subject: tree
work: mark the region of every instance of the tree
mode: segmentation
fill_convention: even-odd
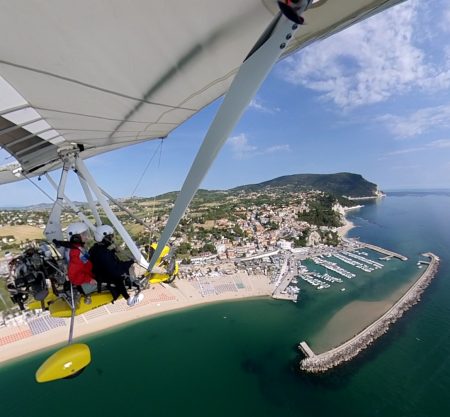
[[[211,243],[207,243],[205,244],[204,244],[201,250],[202,252],[206,252],[217,253],[217,251],[215,245]]]
[[[268,229],[271,230],[278,230],[279,228],[279,224],[275,223],[277,222],[271,221],[267,224]]]
[[[184,242],[180,244],[177,249],[178,253],[182,254],[186,254],[190,253],[190,252],[192,248],[191,244],[187,242]]]
[[[302,234],[295,238],[293,240],[294,247],[305,247],[306,245],[306,240],[308,235],[309,229],[304,231],[303,230]]]
[[[341,221],[339,213],[335,212],[332,208],[336,201],[336,200],[332,195],[328,194],[318,195],[314,200],[309,202],[309,210],[298,214],[298,220],[303,221],[319,226],[326,226],[337,227],[341,225]]]

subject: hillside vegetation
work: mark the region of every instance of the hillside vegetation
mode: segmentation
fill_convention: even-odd
[[[235,188],[229,191],[249,191],[260,192],[266,189],[276,188],[283,189],[290,192],[297,192],[311,190],[317,190],[329,193],[336,196],[359,197],[372,197],[376,195],[377,185],[366,180],[360,174],[346,173],[338,173],[334,174],[298,174],[280,177],[267,181],[258,184],[246,185]]]

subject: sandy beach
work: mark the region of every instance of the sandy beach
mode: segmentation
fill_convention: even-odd
[[[198,306],[209,303],[237,300],[249,298],[270,296],[271,292],[267,277],[263,275],[249,275],[241,273],[233,276],[225,276],[215,281],[216,288],[220,288],[219,293],[204,295],[199,291],[197,282],[177,279],[172,286],[161,284],[152,286],[143,292],[145,297],[141,303],[134,307],[128,307],[123,299],[112,304],[103,306],[83,315],[77,316],[75,322],[74,342],[78,342],[86,336],[95,334],[138,320],[145,319],[169,312]],[[48,316],[33,318],[29,323],[19,323],[15,326],[0,328],[0,364],[15,359],[61,344],[65,344],[69,333],[69,319],[54,319]],[[48,355],[54,353],[52,348]]]
[[[74,342],[87,336],[115,328],[137,320],[147,319],[161,314],[211,303],[258,297],[269,297],[273,290],[269,284],[267,275],[248,275],[244,272],[230,276],[225,276],[211,280],[213,291],[208,290],[209,283],[205,286],[195,280],[177,279],[173,285],[160,284],[152,286],[143,292],[145,297],[143,302],[129,309],[124,300],[119,300],[113,305],[104,306],[76,318],[75,325]],[[0,327],[0,363],[2,363],[34,353],[66,342],[69,330],[69,319],[55,319],[45,316],[28,319],[28,323],[19,321],[16,326]],[[355,224],[345,218],[345,225],[337,229],[340,237],[344,237]],[[52,348],[49,353],[53,352]]]
[[[316,354],[319,354],[337,346],[348,340],[379,318],[389,310],[411,287],[417,281],[415,280],[400,286],[387,297],[379,301],[352,301],[340,310],[336,312],[330,320],[320,331],[316,336],[314,342],[310,344]]]
[[[355,224],[349,220],[345,217],[344,216],[344,220],[345,224],[337,229],[338,234],[341,238],[346,236],[349,231],[356,226],[355,225]]]

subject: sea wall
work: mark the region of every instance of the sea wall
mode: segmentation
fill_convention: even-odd
[[[311,373],[317,373],[324,372],[352,359],[371,344],[379,337],[387,332],[391,325],[397,321],[407,310],[420,301],[420,297],[423,292],[428,286],[438,270],[439,261],[439,257],[431,253],[422,254],[430,258],[430,262],[427,268],[422,275],[404,295],[382,316],[351,339],[339,346],[321,354],[317,355],[306,355],[307,357],[300,362],[300,370]]]

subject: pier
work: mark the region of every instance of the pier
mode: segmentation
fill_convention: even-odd
[[[391,258],[392,257],[405,261],[409,258],[394,252],[387,249],[382,248],[378,246],[366,243],[361,242],[361,247],[365,247],[373,250],[382,254],[387,255],[387,257]]]
[[[301,341],[298,347],[299,347],[307,358],[310,358],[316,356],[312,350],[309,346],[304,340],[302,343]]]
[[[294,270],[289,272],[288,269],[288,258],[286,258],[281,269],[277,280],[275,284],[275,288],[272,294],[272,298],[282,300],[287,300],[296,301],[299,294],[286,291],[288,287],[291,283],[291,282],[298,274],[297,268],[294,268]]]
[[[351,339],[339,346],[316,356],[305,342],[300,343],[299,347],[307,357],[300,362],[300,370],[312,373],[317,373],[324,372],[352,359],[371,344],[379,337],[388,331],[389,327],[394,323],[413,305],[420,301],[420,296],[430,283],[438,269],[439,261],[439,257],[431,253],[426,253],[422,255],[430,258],[430,262],[427,268],[423,274],[399,300],[382,316]]]

